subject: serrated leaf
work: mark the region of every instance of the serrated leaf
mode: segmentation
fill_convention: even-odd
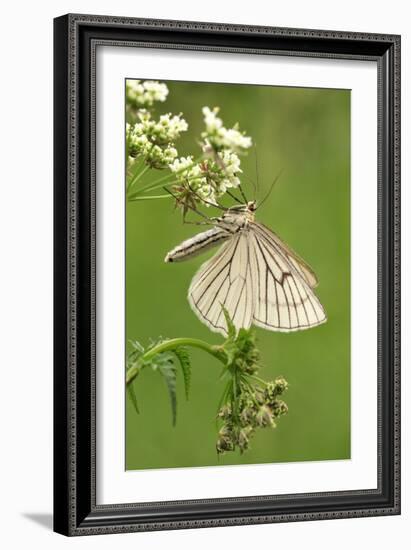
[[[191,382],[191,366],[190,357],[188,352],[186,348],[182,347],[174,348],[174,352],[180,364],[182,370],[184,381],[186,399],[189,400],[189,394]]]
[[[162,365],[166,365],[174,362],[174,356],[172,352],[168,351],[164,352],[159,353],[143,363],[147,366],[151,366],[151,367],[154,371],[159,370]]]
[[[134,387],[133,388],[133,384],[129,384],[127,385],[127,389],[128,395],[129,395],[134,408],[137,413],[138,414],[139,414],[139,410],[137,402],[137,399]]]
[[[141,354],[145,353],[143,352],[145,351],[143,346],[136,340],[129,340],[130,345],[134,348],[134,350],[140,353]]]
[[[126,370],[130,369],[144,353],[144,349],[142,345],[137,341],[129,340],[129,344],[131,345],[132,349],[128,352],[126,360]]]
[[[227,329],[228,340],[234,340],[236,336],[236,330],[235,326],[232,321],[226,308],[222,305],[221,306],[222,310],[226,321]]]
[[[176,423],[177,403],[176,384],[176,368],[174,363],[172,359],[167,359],[157,363],[158,370],[162,375],[166,383],[170,399],[172,416],[172,421],[173,427]]]

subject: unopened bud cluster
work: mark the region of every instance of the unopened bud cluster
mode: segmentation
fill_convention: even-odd
[[[285,402],[279,398],[286,390],[288,385],[284,378],[280,377],[264,386],[257,384],[253,384],[240,380],[239,396],[230,403],[223,404],[218,413],[218,417],[222,423],[218,436],[216,447],[217,453],[222,454],[229,451],[234,451],[237,447],[241,453],[249,448],[251,439],[258,428],[275,428],[277,419],[288,412],[288,408]]]
[[[229,357],[229,361],[232,369],[237,369],[246,375],[251,375],[256,373],[259,369],[260,353],[256,345],[255,331],[244,329],[240,329],[237,334],[235,339],[231,342],[227,342],[225,346],[225,350]]]

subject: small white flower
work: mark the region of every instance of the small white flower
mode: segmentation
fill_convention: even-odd
[[[143,156],[146,163],[153,168],[162,169],[167,167],[175,161],[178,155],[174,142],[180,137],[180,133],[188,129],[188,125],[181,115],[174,115],[168,114],[160,116],[159,120],[153,120],[150,112],[144,109],[139,109],[137,116],[139,121],[132,126],[126,125],[126,136],[129,153],[131,157]]]
[[[128,104],[135,108],[151,107],[156,101],[164,102],[166,99],[169,92],[166,84],[153,81],[127,80],[126,87],[126,96]]]
[[[167,146],[163,151],[163,158],[164,164],[167,166],[171,164],[174,160],[177,157],[178,153],[176,148],[172,146]]]
[[[157,101],[164,102],[167,97],[169,92],[168,88],[166,84],[153,81],[145,81],[143,84],[144,88],[147,93],[147,95],[151,95],[152,101]]]
[[[216,153],[221,160],[222,168],[226,175],[231,177],[238,173],[241,173],[242,171],[240,167],[240,160],[237,154],[227,150]]]
[[[251,148],[252,144],[252,141],[250,137],[244,135],[235,128],[226,129],[222,137],[225,147],[230,148],[234,150]]]
[[[202,176],[203,172],[201,168],[198,164],[195,164],[190,171],[190,176],[196,178]]]
[[[161,147],[158,145],[152,145],[146,154],[146,163],[153,168],[162,169],[168,167],[174,160],[178,154],[177,150],[172,146]]]
[[[216,106],[212,111],[209,107],[204,106],[202,110],[204,117],[204,121],[206,126],[206,130],[208,133],[212,133],[222,127],[222,120],[216,116],[219,110]]]
[[[193,166],[193,158],[194,157],[190,156],[187,157],[176,158],[173,163],[171,163],[169,167],[172,172],[179,172],[185,170]]]
[[[206,206],[210,206],[210,204],[208,203],[216,204],[216,195],[214,187],[211,185],[206,183],[206,181],[205,181],[196,189],[195,190],[198,196],[205,201],[206,201]]]
[[[235,176],[231,178],[230,179],[230,185],[235,188],[239,186],[240,184],[241,183],[239,178]]]
[[[167,139],[169,141],[173,141],[179,138],[180,134],[188,129],[188,125],[186,121],[182,118],[181,114],[172,116],[170,112],[169,114],[161,115],[159,121],[156,125],[154,131],[158,133],[163,139]]]
[[[236,152],[242,152],[252,146],[252,139],[239,131],[237,123],[233,128],[228,129],[224,127],[221,119],[217,115],[219,110],[216,106],[212,111],[209,107],[203,107],[202,111],[204,116],[205,130],[201,135],[204,141],[203,150],[206,154],[214,153],[212,151],[220,151],[225,149],[229,149]]]

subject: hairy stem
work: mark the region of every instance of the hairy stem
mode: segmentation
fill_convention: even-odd
[[[148,361],[156,355],[168,351],[172,351],[177,348],[182,347],[193,347],[205,351],[220,361],[225,364],[227,359],[225,352],[222,350],[221,346],[211,345],[201,340],[193,338],[176,338],[162,342],[148,351],[138,359],[133,366],[129,368],[126,374],[126,384],[132,382],[139,373],[145,361]]]

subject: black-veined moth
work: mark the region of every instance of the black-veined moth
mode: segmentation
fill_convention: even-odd
[[[226,209],[221,217],[213,219],[214,227],[186,240],[169,252],[165,258],[165,262],[174,262],[188,259],[214,246],[222,244],[221,248],[210,260],[203,264],[191,282],[188,293],[188,299],[192,308],[199,318],[213,331],[226,334],[226,324],[222,306],[224,306],[237,329],[254,325],[273,331],[289,332],[310,328],[324,323],[327,319],[324,309],[313,290],[318,284],[317,278],[312,269],[272,231],[262,224],[255,221],[256,201]]]

